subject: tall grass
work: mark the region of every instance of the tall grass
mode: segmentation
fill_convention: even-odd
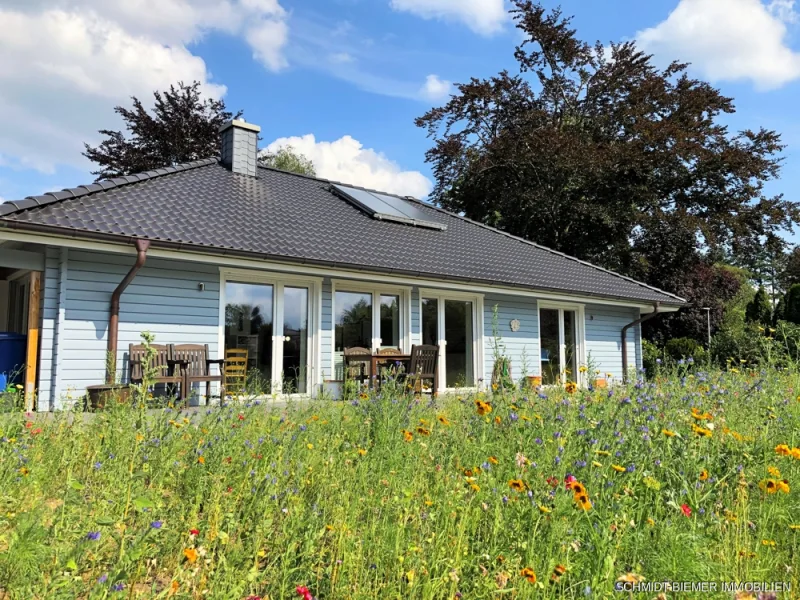
[[[800,377],[793,371],[691,373],[684,368],[651,381],[600,390],[510,392],[492,395],[412,398],[393,391],[348,402],[316,401],[273,410],[258,404],[209,408],[192,414],[167,410],[153,414],[118,405],[89,419],[61,414],[50,420],[8,415],[0,424],[0,598],[291,598],[300,584],[318,598],[599,598],[612,596],[615,580],[627,574],[657,581],[782,581],[800,590],[797,569],[800,546],[800,449],[800,429]],[[586,503],[564,484],[570,474],[587,489]],[[788,456],[775,452],[780,443],[788,445]]]

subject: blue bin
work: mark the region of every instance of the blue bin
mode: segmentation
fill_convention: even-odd
[[[8,385],[22,382],[25,363],[26,353],[26,336],[20,334],[4,332],[0,332],[0,390],[4,390]]]

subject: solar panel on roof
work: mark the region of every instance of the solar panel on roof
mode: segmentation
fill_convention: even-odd
[[[442,230],[446,229],[445,225],[431,220],[430,216],[409,202],[399,198],[341,185],[332,185],[333,189],[342,197],[377,220],[388,220],[416,226]]]

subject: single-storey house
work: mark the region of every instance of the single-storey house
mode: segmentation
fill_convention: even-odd
[[[439,345],[439,390],[480,387],[490,380],[497,352],[510,358],[512,378],[539,374],[544,385],[570,380],[586,383],[580,369],[587,364],[617,379],[642,363],[640,322],[656,314],[678,310],[686,301],[674,295],[414,199],[258,166],[257,159],[258,126],[235,120],[221,129],[221,156],[0,204],[0,330],[26,334],[25,385],[38,410],[58,410],[83,395],[87,386],[104,383],[109,348],[117,360],[117,371],[125,380],[128,346],[139,342],[141,331],[152,331],[158,344],[208,344],[210,357],[223,360],[230,349],[247,349],[249,367],[277,392],[315,395],[343,379],[343,350],[348,347],[397,348],[406,353],[417,344]],[[122,291],[114,319],[114,290]]]

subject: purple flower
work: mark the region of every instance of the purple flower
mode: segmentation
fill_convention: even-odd
[[[101,532],[99,531],[91,531],[86,534],[86,539],[90,541],[97,541],[99,540],[101,536]]]
[[[161,529],[163,525],[163,521],[157,520],[150,523],[151,528],[156,529]]]
[[[106,582],[108,578],[108,574],[106,573],[105,573],[98,578],[98,583],[102,584]]]
[[[102,462],[98,461],[93,464],[95,470],[99,470],[102,466]]]
[[[513,412],[511,412],[509,416],[509,417],[512,422],[516,422],[518,419],[519,418],[517,414]]]
[[[118,582],[113,585],[111,589],[116,592],[123,591],[125,588],[125,584],[122,582]]]

